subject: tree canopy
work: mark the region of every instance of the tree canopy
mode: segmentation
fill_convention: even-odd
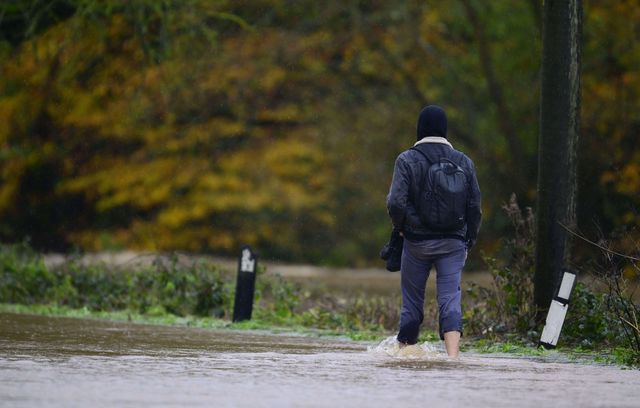
[[[526,206],[535,202],[540,62],[540,1],[482,2],[471,0],[444,2],[405,1],[329,2],[270,0],[237,1],[169,0],[158,1],[22,0],[0,4],[0,239],[7,241],[30,237],[34,245],[49,250],[122,248],[232,253],[243,243],[254,244],[266,257],[327,263],[366,263],[374,259],[390,228],[384,205],[395,157],[415,140],[415,120],[422,106],[430,102],[444,106],[450,118],[450,141],[474,160],[479,173],[485,217],[480,245],[489,250],[496,248],[508,221],[498,210],[514,191]],[[607,234],[625,229],[633,232],[620,245],[632,245],[640,220],[640,149],[636,144],[640,98],[640,6],[634,1],[585,1],[584,15],[582,137],[579,153],[578,224],[585,231],[600,229]]]

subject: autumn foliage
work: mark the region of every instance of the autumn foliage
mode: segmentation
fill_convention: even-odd
[[[525,205],[535,200],[540,55],[539,2],[506,1],[485,3],[463,0],[448,2],[401,1],[343,2],[286,1],[122,0],[42,2],[22,0],[0,6],[0,240],[14,241],[29,237],[35,246],[49,250],[130,248],[134,249],[234,253],[241,243],[253,244],[267,257],[329,263],[363,263],[374,259],[389,230],[384,202],[395,156],[414,141],[416,114],[425,103],[444,105],[450,117],[450,141],[473,157],[479,172],[485,216],[482,246],[491,247],[509,223],[498,210],[514,191]],[[598,228],[609,234],[624,228],[635,232],[640,224],[640,149],[637,143],[640,116],[640,6],[636,1],[592,1],[585,3],[582,122],[580,148],[578,217],[582,229]]]

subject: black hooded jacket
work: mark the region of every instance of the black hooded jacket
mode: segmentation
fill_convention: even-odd
[[[417,133],[418,142],[413,149],[406,150],[397,157],[395,164],[393,178],[387,200],[387,208],[394,227],[403,233],[406,238],[412,240],[420,240],[450,238],[455,238],[465,241],[470,247],[476,241],[479,230],[481,219],[481,195],[473,162],[463,153],[454,149],[446,139],[447,122],[445,113],[441,108],[434,106],[427,106],[421,113],[418,120]],[[449,158],[459,165],[467,173],[469,188],[466,215],[466,223],[461,229],[453,231],[437,231],[422,223],[418,214],[416,204],[420,196],[423,178],[431,164],[444,157]]]

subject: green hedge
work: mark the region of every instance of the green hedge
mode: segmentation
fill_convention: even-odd
[[[150,266],[137,266],[133,268],[116,268],[103,263],[87,264],[73,257],[55,268],[47,268],[41,255],[25,244],[0,245],[0,303],[31,305],[53,305],[99,312],[127,311],[148,316],[204,316],[231,319],[235,286],[235,275],[224,271],[214,264],[203,260],[186,262],[175,255],[157,257]],[[364,293],[345,295],[322,290],[311,292],[278,276],[266,274],[264,268],[259,268],[254,303],[253,324],[260,327],[275,326],[301,327],[329,330],[359,338],[375,337],[397,329],[400,302],[398,296],[371,296]]]
[[[170,313],[179,316],[191,315],[225,317],[230,309],[232,288],[223,280],[222,271],[212,263],[200,261],[185,263],[179,261],[177,256],[157,257],[151,265],[128,269],[116,268],[103,264],[86,264],[74,257],[57,267],[47,268],[40,254],[35,252],[26,244],[0,246],[0,302],[19,304],[54,304],[76,308],[87,308],[93,311],[114,311],[127,309],[142,314]]]

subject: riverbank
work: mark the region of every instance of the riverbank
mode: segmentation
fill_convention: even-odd
[[[76,309],[54,305],[40,305],[0,304],[0,313],[22,314],[49,317],[58,317],[99,320],[151,325],[185,327],[221,330],[225,329],[232,330],[250,330],[267,331],[273,333],[289,333],[308,336],[323,337],[340,337],[346,340],[360,340],[375,341],[383,339],[388,333],[377,333],[345,332],[307,327],[295,324],[278,326],[268,322],[257,320],[251,320],[235,323],[228,320],[212,317],[184,316],[178,316],[170,314],[154,315],[137,313],[128,310],[114,311],[92,311],[86,308]]]
[[[370,331],[351,331],[320,329],[294,323],[278,325],[259,320],[253,320],[235,323],[223,319],[208,317],[141,314],[125,310],[121,311],[92,311],[86,308],[76,309],[52,305],[28,305],[0,304],[0,314],[12,314],[31,315],[55,318],[63,318],[86,319],[109,322],[204,329],[209,330],[227,330],[289,335],[319,338],[333,338],[348,341],[366,342],[367,344],[374,345],[395,334],[391,331],[374,332]],[[514,336],[511,340],[490,340],[477,337],[464,337],[461,343],[461,351],[465,353],[486,354],[516,358],[534,358],[542,361],[565,362],[578,362],[588,364],[613,364],[623,368],[629,366],[625,363],[628,351],[623,349],[605,350],[586,350],[579,347],[562,347],[552,350],[537,347],[532,343],[528,343]],[[418,343],[428,345],[437,345],[441,343],[436,331],[423,330]]]
[[[47,316],[63,316],[218,329],[257,329],[343,337],[355,340],[377,341],[397,331],[401,302],[398,291],[381,295],[364,288],[338,291],[322,285],[302,284],[258,268],[252,321],[231,324],[235,289],[235,273],[207,260],[183,258],[178,255],[158,256],[151,262],[140,265],[91,263],[77,257],[70,257],[64,262],[48,266],[41,255],[24,245],[0,246],[0,302],[7,312],[35,313]],[[510,352],[534,356],[543,352],[535,347],[540,334],[532,330],[524,331],[505,325],[505,316],[511,318],[502,302],[521,298],[521,294],[513,290],[503,293],[495,289],[489,290],[477,285],[464,289],[465,349],[490,352]],[[603,308],[603,299],[578,285],[560,343],[576,356],[586,352],[595,360],[634,364],[639,360],[617,335],[615,323]],[[437,307],[431,295],[425,307],[425,318],[420,341],[439,341],[437,334]]]

